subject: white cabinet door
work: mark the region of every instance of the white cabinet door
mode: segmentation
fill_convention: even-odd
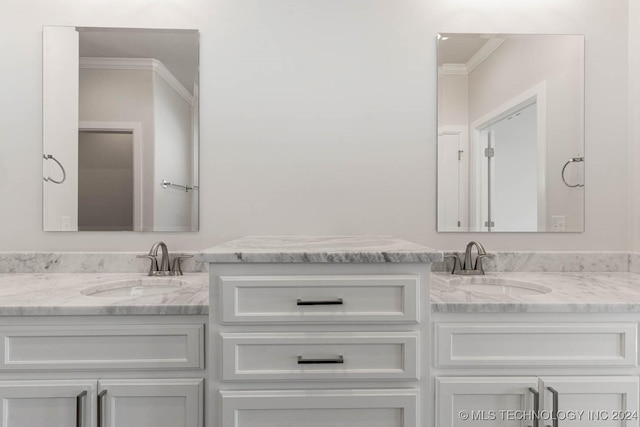
[[[481,426],[486,427],[521,427],[534,424],[521,418],[533,414],[537,401],[538,381],[537,377],[439,377],[436,383],[436,426],[441,427]]]
[[[96,394],[96,381],[0,381],[0,421],[2,427],[95,427],[93,405]]]
[[[630,376],[606,376],[602,377],[541,377],[541,390],[543,414],[550,414],[550,418],[554,418],[552,414],[556,414],[558,420],[555,425],[551,420],[545,421],[544,425],[551,425],[555,427],[582,426],[592,426],[603,427],[607,426],[630,427],[638,427],[638,411],[639,387],[638,377]]]
[[[98,416],[101,420],[101,425],[107,427],[203,427],[203,381],[199,379],[161,379],[133,380],[99,380],[98,385]]]

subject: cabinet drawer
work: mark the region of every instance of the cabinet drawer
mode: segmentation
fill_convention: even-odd
[[[240,323],[278,323],[367,322],[372,323],[379,322],[414,323],[419,321],[418,312],[420,277],[415,275],[293,275],[291,276],[220,276],[222,312],[222,322],[227,324]]]
[[[420,425],[419,420],[418,390],[409,389],[403,390],[371,390],[311,391],[307,390],[275,391],[221,391],[222,401],[222,421],[220,425],[227,427],[296,426],[335,427],[415,427]]]
[[[204,324],[187,324],[185,325],[119,325],[113,326],[91,325],[79,327],[57,326],[45,326],[5,327],[0,328],[0,370],[66,369],[70,370],[89,369],[202,369],[204,365]]]
[[[435,326],[437,353],[437,365],[441,367],[524,366],[530,367],[547,366],[636,366],[637,327],[635,323],[513,323],[509,324],[495,323],[440,323]]]
[[[298,380],[323,379],[342,380],[365,379],[419,379],[418,356],[419,346],[418,333],[357,333],[290,333],[222,334],[223,352],[223,380]]]

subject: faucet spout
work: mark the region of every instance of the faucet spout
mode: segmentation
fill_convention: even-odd
[[[452,274],[459,275],[485,275],[482,263],[482,259],[488,257],[492,257],[492,255],[488,254],[482,244],[476,241],[471,241],[466,245],[464,260],[460,260],[457,255],[449,256],[454,258],[454,264]],[[474,263],[472,256],[472,251],[475,246],[477,253]],[[460,269],[456,269],[456,264],[460,265]]]
[[[170,267],[168,250],[166,244],[163,242],[159,241],[154,243],[149,252],[149,256],[156,257],[158,253],[158,249],[160,249],[162,253],[160,265],[158,271],[162,275],[171,275],[171,269]]]
[[[477,252],[477,256],[486,255],[486,251],[483,245],[476,241],[472,241],[467,244],[466,248],[465,253],[463,268],[465,270],[474,270],[476,266],[472,264],[472,250],[475,245]],[[477,265],[477,260],[476,263]]]

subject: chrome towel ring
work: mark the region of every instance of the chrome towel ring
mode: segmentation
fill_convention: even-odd
[[[43,154],[43,159],[47,160],[51,159],[52,160],[58,164],[61,170],[63,175],[61,180],[56,180],[50,177],[43,177],[43,180],[46,182],[50,181],[56,184],[61,184],[65,181],[66,177],[66,172],[63,166],[62,165],[56,158],[49,154]]]
[[[567,167],[570,163],[579,162],[584,162],[584,157],[576,157],[568,160],[564,165],[561,172],[562,180],[566,186],[571,188],[580,187],[584,187],[584,184],[578,184],[572,185],[568,183],[567,182],[565,178],[565,171]]]

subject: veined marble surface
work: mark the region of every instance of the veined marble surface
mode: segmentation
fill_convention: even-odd
[[[208,273],[186,274],[182,276],[150,277],[143,274],[119,273],[14,273],[12,274],[0,274],[0,316],[41,315],[178,315],[208,314]],[[119,282],[132,279],[143,279],[147,285],[151,279],[154,284],[165,285],[178,280],[185,282],[181,288],[171,292],[158,295],[140,295],[113,297],[101,297],[84,295],[83,290],[96,287],[102,289],[120,287]]]
[[[459,281],[462,276],[455,276],[445,273],[431,273],[431,308],[433,313],[497,313],[506,312],[559,313],[640,313],[640,274],[625,272],[589,272],[555,273],[535,272],[501,273],[488,273],[479,280],[490,281],[493,277],[499,284],[500,280],[523,282],[524,286],[531,283],[533,288],[550,288],[550,292],[541,294],[519,295],[499,294],[483,293],[482,286],[478,286],[478,291],[473,291],[473,282],[463,290],[456,288],[452,281]],[[461,280],[476,281],[476,275]]]
[[[145,252],[0,252],[0,273],[144,273],[148,271],[150,261],[135,257]],[[495,257],[484,259],[483,263],[486,271],[516,272],[520,271],[539,272],[629,272],[640,273],[640,253],[614,252],[490,252]],[[198,253],[195,257],[182,260],[183,271],[192,273],[207,272],[209,262],[202,259]],[[432,259],[432,271],[445,272],[450,270],[451,262],[436,261]],[[255,257],[267,257],[263,254],[255,254]],[[272,261],[243,261],[247,262],[274,262]],[[324,262],[341,262],[339,261],[320,261]],[[295,256],[301,258],[302,253]],[[242,262],[237,260],[231,262]],[[233,257],[237,256],[234,252]]]
[[[144,255],[148,252],[0,252],[0,273],[140,273],[148,272],[150,260],[137,258],[137,255]],[[182,268],[184,272],[208,272],[208,263],[198,262],[193,258],[182,259]],[[170,252],[170,257],[173,258],[176,254]],[[179,253],[180,256],[194,253]]]
[[[95,274],[91,273],[14,273],[0,275],[0,316],[41,315],[178,315],[208,314],[208,275],[202,273],[162,278],[150,278],[144,274],[118,273]],[[640,313],[640,274],[632,273],[488,273],[479,280],[520,281],[541,288],[549,288],[552,292],[536,295],[492,295],[481,292],[463,291],[448,284],[452,280],[460,280],[462,276],[454,276],[444,273],[433,273],[431,283],[431,308],[433,313],[498,313],[502,312],[563,313]],[[83,290],[114,286],[110,283],[131,279],[153,280],[160,284],[183,279],[187,284],[181,289],[161,295],[117,297],[99,297],[83,295]],[[466,279],[477,280],[474,276]]]
[[[496,272],[630,272],[640,272],[640,254],[624,252],[573,252],[546,251],[542,252],[490,252],[492,257],[483,259],[483,266],[485,271]],[[440,262],[432,264],[432,271],[441,272],[451,271],[452,259],[445,262]],[[456,252],[460,258],[464,259],[464,252]],[[447,255],[454,252],[446,252]],[[475,260],[475,250],[473,256]]]
[[[634,252],[633,252],[629,254],[629,267],[628,271],[634,273],[640,273],[640,253]]]
[[[411,263],[441,261],[443,257],[442,252],[411,242],[386,236],[250,236],[221,244],[205,250],[198,254],[197,260],[215,263],[391,263]]]

